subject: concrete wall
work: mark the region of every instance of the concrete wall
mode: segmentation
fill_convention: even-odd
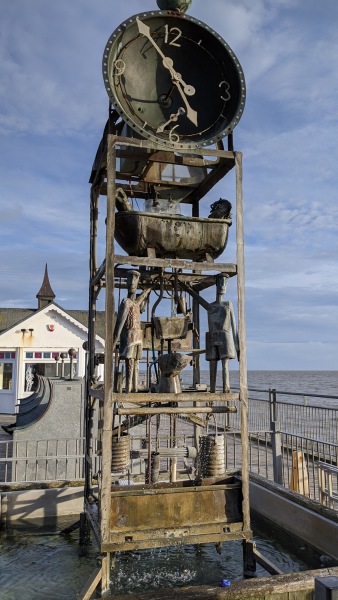
[[[68,456],[73,457],[82,452],[82,446],[76,441],[84,436],[84,381],[50,379],[50,386],[46,379],[48,390],[48,403],[43,407],[43,413],[39,414],[40,404],[23,414],[25,426],[15,428],[13,434],[13,458],[28,457],[24,460],[18,460],[16,467],[16,481],[55,480],[73,480],[84,476],[81,469],[82,459],[70,458],[64,458]],[[36,452],[41,456],[50,456],[49,460],[42,459],[36,460]],[[21,423],[18,416],[17,424]]]
[[[78,487],[70,487],[50,489],[33,489],[2,492],[0,495],[0,524],[5,527],[15,523],[28,525],[30,520],[40,519],[43,521],[65,516],[75,516],[77,520],[83,509],[83,504],[84,490],[82,485]]]
[[[268,481],[257,476],[251,478],[250,487],[250,505],[252,509],[262,516],[305,542],[320,552],[330,556],[338,561],[338,512],[321,506],[317,503],[288,490],[281,486]]]

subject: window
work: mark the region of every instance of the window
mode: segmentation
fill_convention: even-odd
[[[0,360],[3,359],[15,359],[16,355],[16,353],[14,352],[7,352],[1,351],[0,354]]]
[[[0,390],[11,390],[12,388],[13,376],[13,363],[0,362]]]
[[[70,372],[70,362],[66,362],[62,365],[61,363],[57,364],[55,360],[53,362],[47,363],[40,362],[38,363],[25,363],[25,385],[24,392],[32,392],[36,391],[38,382],[38,375],[52,378],[55,377],[61,377],[69,378]],[[76,361],[73,361],[73,372],[76,368]]]

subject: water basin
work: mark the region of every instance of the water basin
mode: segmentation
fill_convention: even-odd
[[[83,586],[95,567],[97,551],[94,541],[87,547],[85,555],[79,553],[78,532],[66,537],[62,537],[46,523],[38,522],[29,529],[21,527],[0,533],[0,600],[76,600]],[[235,581],[242,580],[242,548],[240,540],[223,543],[221,554],[218,553],[214,544],[210,544],[170,547],[158,550],[137,551],[118,554],[111,576],[111,598],[128,593],[136,599],[138,593],[154,589],[181,587],[189,585],[202,585],[219,586],[221,580],[226,578]],[[264,520],[254,517],[253,521],[254,539],[259,550],[263,553],[286,573],[333,566],[329,558],[316,553],[297,540],[268,525]],[[57,532],[68,526],[75,520],[67,518],[57,522]],[[259,565],[256,572],[260,578],[268,575]]]

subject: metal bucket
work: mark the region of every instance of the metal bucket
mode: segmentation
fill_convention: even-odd
[[[190,316],[177,316],[175,317],[154,317],[153,320],[157,339],[169,340],[178,339],[184,339],[187,337],[189,322],[190,324]]]

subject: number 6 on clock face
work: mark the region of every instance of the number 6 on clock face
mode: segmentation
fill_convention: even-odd
[[[243,113],[245,102],[245,86],[244,75],[239,62],[232,50],[222,38],[203,23],[184,13],[179,15],[171,11],[162,10],[135,15],[120,25],[109,38],[103,56],[103,74],[105,86],[115,108],[123,120],[141,136],[161,146],[179,149],[197,148],[214,144],[233,131]],[[175,121],[175,127],[169,127]]]

